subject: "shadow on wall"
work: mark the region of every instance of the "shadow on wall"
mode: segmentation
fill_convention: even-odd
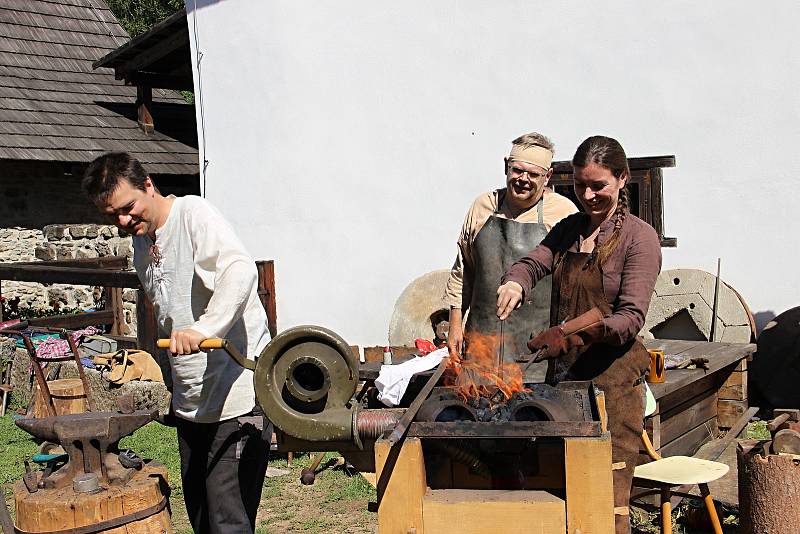
[[[756,328],[756,336],[760,335],[766,325],[777,316],[771,309],[766,311],[760,311],[753,314],[754,319]]]

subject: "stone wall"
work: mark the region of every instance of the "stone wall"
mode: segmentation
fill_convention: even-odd
[[[114,226],[92,224],[46,225],[42,231],[24,228],[12,228],[0,229],[0,261],[13,262],[42,260],[47,261],[125,255],[130,261],[132,257],[132,246],[130,237],[122,237]],[[103,294],[102,287],[58,284],[43,285],[35,283],[2,281],[2,296],[7,299],[20,298],[20,305],[37,308],[96,308],[101,305]],[[136,336],[136,290],[126,289],[123,293],[125,324],[122,329],[123,335]]]

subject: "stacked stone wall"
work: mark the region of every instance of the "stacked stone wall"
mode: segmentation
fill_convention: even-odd
[[[115,226],[91,224],[46,225],[42,231],[20,227],[0,229],[0,262],[45,261],[91,258],[110,256],[126,256],[130,265],[132,254],[131,237],[121,236]],[[2,281],[2,296],[7,299],[20,298],[20,306],[48,309],[79,308],[84,309],[97,309],[104,299],[102,287],[60,284],[45,285],[37,283]],[[123,293],[125,323],[122,327],[123,335],[136,335],[136,290],[126,289]]]

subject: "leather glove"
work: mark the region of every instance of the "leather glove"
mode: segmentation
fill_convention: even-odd
[[[590,344],[602,339],[605,335],[605,327],[603,321],[603,313],[595,307],[571,320],[566,322],[562,325],[552,327],[544,331],[529,341],[528,346],[532,351],[545,350],[536,357],[536,361],[560,357],[573,348]]]
[[[542,332],[532,339],[526,344],[533,353],[542,350],[544,351],[536,356],[535,361],[541,361],[545,359],[552,359],[557,358],[565,354],[574,347],[584,345],[583,341],[578,335],[566,335],[561,326],[554,326]]]

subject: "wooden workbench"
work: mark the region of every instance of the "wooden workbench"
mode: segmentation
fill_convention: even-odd
[[[755,344],[653,339],[644,341],[647,349],[662,349],[666,355],[678,355],[688,358],[703,357],[708,359],[707,369],[666,369],[665,383],[649,385],[657,401],[657,411],[646,419],[646,426],[654,446],[663,455],[692,455],[704,443],[718,436],[720,428],[730,428],[747,409],[747,361],[756,349]]]

